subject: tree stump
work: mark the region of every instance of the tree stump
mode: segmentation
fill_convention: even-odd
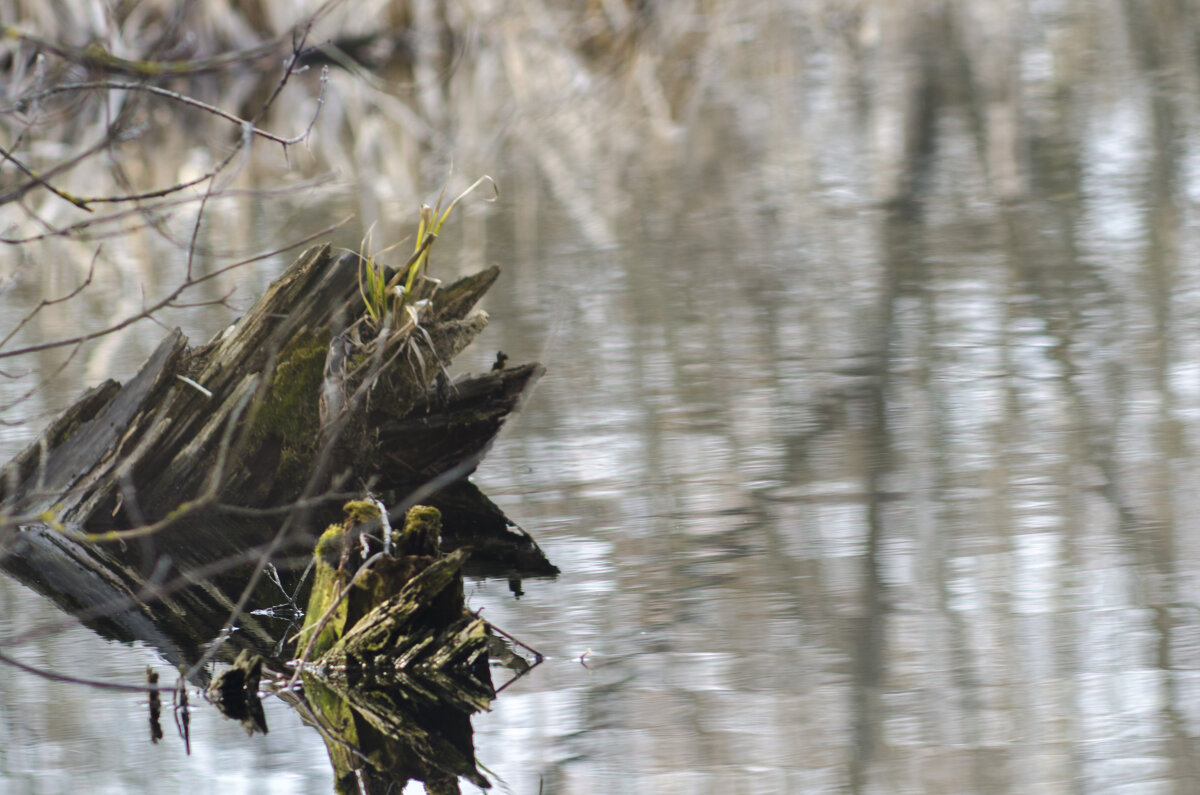
[[[433,387],[446,366],[487,324],[487,314],[473,308],[499,274],[494,266],[440,290],[430,281],[418,285],[428,297],[422,322],[393,339],[350,340],[347,331],[359,332],[362,300],[357,293],[358,254],[346,253],[335,259],[328,245],[306,251],[275,283],[247,315],[206,344],[190,349],[180,330],[169,333],[135,377],[122,386],[110,380],[90,390],[0,473],[0,505],[10,518],[51,519],[65,525],[120,529],[162,519],[195,500],[257,507],[286,504],[304,494],[315,495],[344,482],[350,474],[383,488],[403,486],[459,468],[469,475],[524,389],[543,372],[536,363],[509,368],[453,383],[439,400]],[[355,362],[354,343],[375,345],[372,357]],[[439,444],[429,444],[430,435],[441,429]]]
[[[526,388],[543,372],[539,364],[518,365],[438,385],[444,366],[486,325],[487,315],[473,307],[498,276],[494,266],[444,288],[418,280],[413,297],[421,296],[420,323],[391,336],[364,330],[356,253],[335,257],[327,245],[304,252],[243,318],[203,345],[190,347],[180,330],[169,332],[138,372],[123,385],[110,380],[92,388],[50,425],[39,439],[0,470],[0,566],[112,638],[149,642],[174,664],[189,664],[227,619],[259,562],[247,550],[272,547],[283,515],[299,518],[279,553],[303,545],[311,552],[314,507],[338,488],[393,490],[395,503],[420,483],[463,478],[474,468]],[[533,540],[514,529],[477,490],[464,524],[492,529],[502,569],[532,563],[531,574],[554,574]],[[237,621],[242,631],[231,640],[270,658],[275,641],[265,619],[247,611],[279,603],[281,594],[274,584],[263,578]],[[246,517],[237,510],[292,507],[296,513]],[[344,497],[324,504],[334,511]]]

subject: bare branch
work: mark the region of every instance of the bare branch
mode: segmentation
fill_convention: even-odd
[[[78,343],[62,363],[58,365],[51,374],[43,378],[36,384],[19,396],[8,403],[0,405],[0,412],[7,411],[29,399],[62,373],[80,351],[83,343]]]
[[[126,59],[113,55],[97,42],[82,48],[44,39],[21,31],[12,25],[2,25],[0,29],[0,36],[25,42],[70,62],[79,64],[90,69],[145,78],[160,78],[196,75],[220,71],[238,65],[246,65],[278,53],[281,47],[292,35],[290,30],[258,46],[208,58],[171,61],[139,60]]]
[[[349,219],[344,219],[285,246],[226,266],[201,276],[188,278],[167,296],[138,313],[103,329],[69,338],[32,345],[8,351],[0,351],[0,359],[19,356],[45,350],[79,344],[117,332],[151,316],[164,308],[176,306],[175,300],[187,290],[230,271],[302,246],[337,229]],[[219,303],[214,301],[187,305],[192,306]]]
[[[0,342],[0,348],[7,344],[14,336],[44,308],[73,299],[91,284],[94,275],[96,263],[101,250],[97,248],[89,265],[89,270],[85,279],[66,295],[53,299],[44,299],[19,322]]]
[[[0,146],[0,155],[37,184],[77,207],[88,212],[94,212],[87,205],[86,201],[73,196],[51,185],[17,159],[6,149]]]
[[[283,145],[293,145],[304,140],[312,125],[299,135],[292,138],[285,138],[253,126],[250,121],[241,118],[216,106],[165,88],[147,83],[119,81],[89,81],[53,86],[23,97],[7,106],[0,106],[0,113],[21,112],[28,103],[63,93],[93,90],[116,90],[145,92],[196,108],[234,123],[240,126],[250,124],[252,134]],[[64,197],[80,206],[79,202],[95,201],[94,199],[80,200]],[[27,175],[36,179],[35,175],[14,161]],[[0,149],[0,153],[7,157],[7,153]],[[318,99],[318,110],[323,99]],[[108,198],[108,202],[119,199]]]
[[[56,673],[43,668],[18,661],[0,651],[0,662],[48,680],[89,686],[101,689],[125,692],[144,693],[153,693],[174,692],[178,688],[174,686],[138,685],[123,684],[83,678]]]

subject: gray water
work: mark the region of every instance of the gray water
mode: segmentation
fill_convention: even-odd
[[[486,303],[492,326],[459,360],[460,369],[485,370],[498,349],[549,371],[473,479],[540,544],[562,575],[524,583],[518,600],[503,580],[468,582],[468,604],[548,658],[474,720],[477,755],[500,793],[1189,792],[1200,790],[1200,273],[1196,258],[1200,188],[1200,15],[1187,3],[986,3],[915,11],[881,2],[835,11],[670,7],[637,58],[586,65],[546,38],[555,20],[489,27],[486,12],[451,80],[450,132],[430,146],[466,177],[490,172],[502,187],[499,203],[467,202],[436,261],[450,272],[497,261],[506,271]],[[332,781],[322,741],[281,702],[268,700],[269,736],[252,738],[208,709],[195,712],[190,757],[174,734],[151,746],[142,700],[0,671],[0,786],[14,792],[328,792]],[[407,156],[398,148],[342,173],[327,215],[355,210],[358,220],[334,238],[351,247],[372,220],[379,240],[396,240],[411,226],[414,204],[389,168]],[[7,455],[36,433],[38,419],[105,373],[126,378],[162,334],[147,323],[94,351],[23,407],[30,422],[3,430]],[[71,628],[12,650],[25,662],[133,683],[156,656]],[[12,582],[1,582],[0,638],[60,620],[63,614]],[[227,220],[242,242],[295,224],[296,211]],[[250,300],[286,259],[284,255],[229,282]],[[201,339],[233,313],[176,319]],[[365,116],[354,153],[389,145],[368,135]],[[32,288],[24,305],[4,305],[3,318],[19,317],[39,296]]]

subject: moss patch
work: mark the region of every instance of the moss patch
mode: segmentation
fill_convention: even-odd
[[[346,517],[346,522],[347,526],[353,526],[372,519],[381,517],[381,512],[377,504],[368,500],[353,500],[345,503],[343,507]]]
[[[330,335],[328,329],[297,333],[278,356],[273,380],[255,419],[251,434],[251,443],[259,444],[272,437],[278,440],[281,449],[276,480],[303,479],[308,471],[311,458],[316,450],[320,423],[319,399]]]
[[[321,536],[314,551],[315,569],[313,585],[306,611],[305,625],[297,639],[297,652],[302,654],[310,641],[319,620],[334,602],[344,585],[346,576],[339,566],[347,539],[347,533],[342,525],[331,525]],[[345,633],[349,605],[348,601],[342,600],[335,609],[327,623],[322,627],[313,651],[313,657],[320,656]]]
[[[368,500],[352,500],[343,505],[346,517],[343,523],[330,525],[320,537],[314,549],[315,566],[313,583],[305,618],[305,625],[298,638],[297,654],[303,653],[321,618],[347,586],[351,585],[348,593],[333,610],[329,621],[322,626],[313,649],[313,658],[319,657],[332,647],[353,626],[373,609],[402,591],[414,576],[435,561],[442,514],[436,508],[418,505],[411,508],[407,514],[397,556],[378,558],[369,570],[358,570],[363,561],[357,535],[361,524],[379,519],[380,510],[377,504]],[[457,597],[461,603],[461,591]]]
[[[332,524],[323,533],[316,544],[314,552],[317,557],[332,568],[337,568],[345,545],[346,532],[341,524]]]
[[[257,419],[257,430],[264,434],[272,433],[283,439],[288,447],[315,447],[315,440],[319,425],[319,397],[330,336],[327,329],[316,331],[306,331],[296,335],[279,355],[272,384]]]
[[[401,545],[402,554],[437,556],[440,541],[441,525],[441,513],[437,508],[423,505],[415,505],[409,509],[403,529]]]

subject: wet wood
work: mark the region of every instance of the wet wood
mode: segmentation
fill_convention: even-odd
[[[466,609],[461,569],[470,552],[461,549],[444,556],[437,552],[440,512],[427,506],[414,506],[391,541],[395,554],[376,554],[385,532],[377,509],[365,501],[346,504],[347,519],[323,533],[314,555],[314,583],[296,653],[307,661],[301,670],[306,699],[319,721],[339,780],[358,767],[398,781],[412,778],[449,785],[460,775],[483,788],[489,785],[474,763],[469,715],[489,707],[494,694],[487,657],[491,635],[486,622]],[[366,768],[340,750],[347,746],[375,749],[370,766]]]
[[[324,680],[344,684],[376,677],[390,680],[397,674],[411,674],[434,682],[445,676],[452,681],[464,676],[486,684],[482,698],[490,698],[490,679],[486,668],[487,624],[466,609],[461,569],[470,552],[464,548],[443,556],[439,550],[441,514],[429,505],[410,508],[403,526],[389,534],[381,522],[381,513],[372,502],[354,501],[346,504],[346,520],[325,530],[314,551],[314,582],[297,647],[297,657],[311,661]],[[469,700],[464,706],[484,709],[488,704]],[[459,688],[447,688],[447,694],[454,699]]]
[[[258,692],[263,666],[263,658],[244,650],[239,653],[232,666],[218,674],[206,690],[206,696],[226,717],[238,721],[249,734],[268,732],[265,714]]]
[[[407,480],[413,484],[422,483],[461,464],[467,464],[463,476],[470,474],[478,463],[527,388],[545,372],[540,364],[525,364],[479,375],[471,375],[422,395],[404,417],[395,419],[385,416],[376,416],[380,455],[390,473],[399,481]]]
[[[499,273],[494,267],[443,288],[428,282],[418,284],[418,296],[430,299],[413,347],[391,348],[356,372],[332,366],[336,341],[346,342],[362,309],[355,253],[334,257],[328,246],[305,251],[243,318],[205,344],[192,347],[178,329],[167,334],[136,375],[123,384],[109,380],[89,390],[0,472],[0,510],[17,529],[0,537],[0,566],[110,638],[148,643],[174,664],[189,666],[224,623],[259,563],[245,551],[271,544],[278,522],[223,513],[221,505],[244,507],[285,506],[303,493],[318,494],[340,483],[354,490],[366,484],[395,505],[424,477],[467,475],[542,368],[526,364],[436,387],[441,368],[485,325],[487,315],[472,309]],[[475,543],[477,564],[506,577],[555,573],[532,539],[510,524],[476,489],[452,498],[453,521],[471,529],[450,534],[470,541],[476,528],[498,534],[490,543]],[[223,656],[249,647],[273,664],[282,663],[273,621],[244,612]],[[279,586],[262,577],[251,596],[247,611],[285,602]],[[170,517],[152,536],[126,542],[122,530]],[[344,401],[322,417],[322,398],[332,386],[344,390]],[[302,526],[292,540],[311,551],[313,532]],[[281,570],[289,594],[298,576]]]

